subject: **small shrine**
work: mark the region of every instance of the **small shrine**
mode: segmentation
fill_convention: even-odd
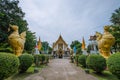
[[[96,35],[92,35],[94,36],[90,36],[89,41],[89,43],[88,47],[90,51],[90,54],[94,54],[99,53],[98,48],[98,44],[96,40]]]
[[[56,57],[62,58],[64,56],[68,56],[69,54],[69,50],[68,45],[64,40],[61,35],[60,35],[56,42],[53,43],[53,55]]]

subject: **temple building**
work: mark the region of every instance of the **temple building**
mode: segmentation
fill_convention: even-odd
[[[96,53],[94,54],[99,53],[98,49],[98,45],[96,40],[96,36],[94,35],[95,36],[90,36],[89,43],[88,47],[90,55],[91,54],[93,54]]]
[[[69,54],[69,50],[68,45],[64,40],[61,35],[60,35],[56,42],[53,43],[53,55],[55,55],[57,57],[62,58],[64,56],[68,56]]]

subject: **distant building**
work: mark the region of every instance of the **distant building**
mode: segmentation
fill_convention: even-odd
[[[68,45],[64,40],[61,35],[60,35],[56,42],[53,43],[53,55],[58,56],[56,57],[63,58],[61,57],[65,56],[69,55],[69,50]]]
[[[88,47],[89,51],[90,54],[95,53],[99,53],[98,49],[98,45],[96,40],[96,36],[94,35],[95,36],[90,36],[89,43]]]

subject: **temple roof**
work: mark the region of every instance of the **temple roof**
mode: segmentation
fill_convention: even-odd
[[[67,47],[68,45],[64,40],[61,35],[60,35],[58,39],[54,44],[53,42],[53,47],[55,47],[60,41],[63,42]]]
[[[90,36],[90,37],[89,41],[96,40],[96,36],[94,35],[95,36]]]

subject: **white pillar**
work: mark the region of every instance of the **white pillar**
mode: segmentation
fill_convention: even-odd
[[[58,49],[58,43],[57,45],[57,51]]]
[[[63,43],[63,51],[64,49],[65,51],[64,47],[65,48]]]

